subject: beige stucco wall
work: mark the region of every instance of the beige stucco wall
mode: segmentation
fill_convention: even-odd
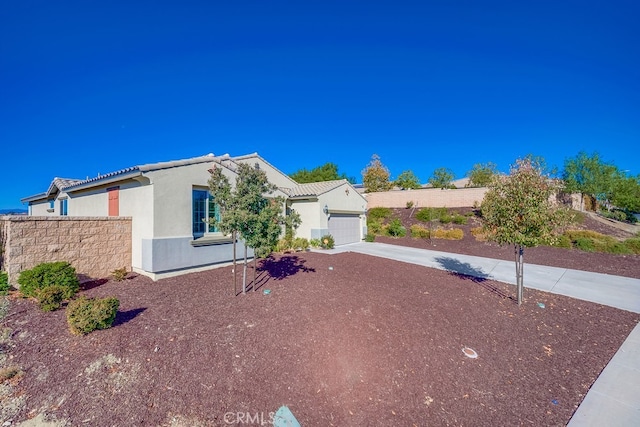
[[[131,219],[123,217],[114,218],[86,217],[61,217],[1,216],[0,221],[1,238],[4,248],[2,267],[9,275],[9,282],[15,286],[20,272],[44,262],[67,261],[73,266],[82,280],[107,277],[116,269],[124,267],[131,271]]]
[[[295,210],[300,215],[302,222],[296,231],[296,237],[301,237],[309,239],[311,238],[311,230],[322,228],[321,223],[321,218],[326,217],[316,199],[311,199],[307,200],[297,200],[291,204],[291,208]],[[326,218],[324,227],[326,229]]]
[[[488,189],[484,188],[436,189],[398,190],[394,191],[365,193],[364,195],[368,202],[368,208],[380,207],[399,208],[405,208],[408,202],[413,202],[413,206],[418,208],[425,207],[445,207],[449,208],[464,207],[471,207],[482,202],[485,194]]]

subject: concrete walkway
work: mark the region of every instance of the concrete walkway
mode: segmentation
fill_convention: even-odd
[[[595,382],[568,424],[569,427],[595,426],[640,426],[640,322],[633,330]],[[524,272],[525,288],[532,288],[618,308],[640,314],[640,279],[631,278],[546,266],[527,264],[525,259]],[[515,285],[515,268],[514,261],[509,261],[413,248],[380,243],[367,243],[363,242],[339,246],[324,253],[356,252],[494,280]]]

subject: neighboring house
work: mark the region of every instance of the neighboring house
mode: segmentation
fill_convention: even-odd
[[[301,215],[302,223],[295,236],[311,239],[331,233],[337,245],[360,241],[366,233],[366,199],[346,180],[307,184],[298,184],[255,153],[238,157],[210,155],[188,159],[135,166],[84,180],[54,178],[46,192],[22,199],[22,203],[28,203],[29,216],[64,215],[78,217],[124,216],[132,218],[132,270],[156,278],[177,271],[205,268],[230,262],[233,258],[233,240],[202,220],[219,213],[208,191],[209,169],[220,167],[233,185],[238,163],[245,163],[265,171],[269,181],[279,187],[274,196],[284,196],[287,212],[292,208]],[[243,253],[243,246],[240,240],[237,254]]]

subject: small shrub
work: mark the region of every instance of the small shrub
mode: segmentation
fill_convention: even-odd
[[[375,234],[369,233],[368,232],[365,236],[365,242],[374,242],[375,240]]]
[[[398,218],[394,218],[388,225],[388,226],[386,230],[388,235],[392,237],[404,237],[406,234],[406,229],[402,224],[402,223]]]
[[[630,238],[628,239],[627,239],[623,242],[628,249],[635,254],[640,254],[640,238]]]
[[[579,237],[575,239],[574,244],[577,249],[587,252],[594,252],[595,250],[595,245],[593,239],[586,237]]]
[[[444,214],[439,216],[439,221],[443,224],[448,224],[452,222],[454,217],[448,214]]]
[[[568,236],[564,235],[557,236],[555,240],[550,243],[550,246],[554,247],[563,248],[572,248],[572,243]]]
[[[465,216],[458,213],[457,213],[453,215],[452,220],[452,221],[454,224],[463,225],[467,224],[468,220],[469,219]]]
[[[0,271],[0,295],[7,295],[9,290],[10,290],[10,286],[8,280],[8,273],[4,272],[5,271]]]
[[[454,240],[459,240],[463,239],[464,235],[464,230],[455,228],[453,229],[444,229],[438,228],[431,233],[433,238],[439,239]]]
[[[62,303],[66,298],[67,292],[67,288],[59,285],[52,285],[44,288],[38,289],[35,296],[38,301],[39,307],[44,311],[54,311],[60,308]]]
[[[113,297],[103,298],[87,298],[83,296],[71,302],[70,302],[66,310],[68,324],[71,332],[76,335],[85,335],[95,330],[110,328],[115,319],[119,305],[119,300]]]
[[[406,203],[406,207],[407,209],[411,209],[414,205],[414,202],[412,201],[407,201]]]
[[[114,280],[119,282],[125,279],[128,273],[127,269],[128,268],[124,267],[119,269],[114,270],[111,274]]]
[[[381,222],[379,221],[371,221],[370,223],[369,221],[367,227],[370,233],[377,234],[381,234],[383,231],[383,226]]]
[[[61,286],[66,289],[65,295],[65,299],[71,298],[79,289],[79,281],[76,274],[75,268],[71,266],[68,262],[58,261],[60,262],[42,263],[29,270],[25,270],[21,272],[18,278],[18,282],[20,286],[20,292],[27,297],[35,297],[37,290],[53,285]]]
[[[283,253],[289,251],[291,248],[291,243],[288,239],[284,238],[278,241],[276,245],[275,251],[278,252]]]
[[[479,241],[483,242],[488,240],[487,235],[482,226],[478,226],[471,229],[470,231],[477,241]]]
[[[308,249],[310,245],[309,241],[306,238],[298,237],[293,240],[292,244],[292,248],[297,251],[304,251]]]
[[[410,228],[411,237],[416,238],[421,238],[428,239],[430,236],[430,232],[427,228],[422,225],[418,224],[413,224]]]
[[[593,239],[594,246],[596,252],[610,253],[615,254],[630,254],[631,252],[626,246],[625,244],[621,242],[610,236],[604,236],[600,239]]]
[[[335,244],[335,242],[333,236],[329,234],[328,234],[321,237],[321,247],[324,249],[333,249]]]
[[[433,208],[423,208],[418,211],[415,218],[422,222],[429,222],[434,220],[438,217],[437,216]]]
[[[375,221],[382,222],[382,220],[389,218],[392,214],[391,208],[380,207],[376,207],[368,210],[367,215],[367,221]]]
[[[310,246],[314,248],[318,248],[321,246],[321,242],[320,239],[316,238],[312,239],[311,239],[309,243],[310,243]]]
[[[595,231],[589,230],[578,230],[573,229],[565,231],[565,234],[571,241],[575,242],[578,238],[599,239],[605,238],[606,236],[602,234]]]

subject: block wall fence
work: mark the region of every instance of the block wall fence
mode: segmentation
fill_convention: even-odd
[[[383,192],[374,192],[362,194],[366,197],[368,208],[380,207],[395,208],[406,208],[408,202],[412,202],[416,208],[431,207],[445,207],[449,208],[472,207],[481,203],[488,188],[483,187],[479,188],[439,189],[427,188],[429,189],[398,190]]]
[[[86,280],[109,277],[114,270],[121,268],[131,269],[132,233],[131,218],[117,217],[66,217],[0,216],[0,269],[8,273],[10,284],[17,288],[17,280],[21,271],[32,268],[37,265],[44,262],[67,261],[75,268],[81,282]]]
[[[480,206],[488,189],[487,187],[478,187],[476,188],[434,189],[395,190],[384,192],[380,192],[362,193],[367,200],[367,205],[368,209],[377,207],[396,208],[406,208],[408,202],[412,202],[413,206],[417,208],[434,207],[458,208]],[[579,194],[558,193],[551,196],[550,201],[554,203],[558,203],[580,211],[585,210],[584,202],[581,198]]]

